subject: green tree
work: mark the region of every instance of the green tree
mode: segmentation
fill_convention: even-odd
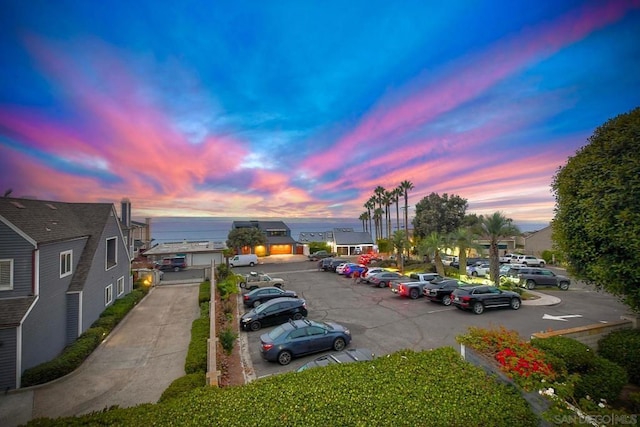
[[[414,184],[407,180],[405,180],[400,183],[399,187],[403,193],[401,194],[404,198],[404,223],[407,239],[410,237],[409,233],[408,210],[408,192],[414,188]],[[408,249],[409,244],[406,248]]]
[[[552,186],[556,201],[555,214],[552,224],[552,235],[556,247],[566,255],[568,271],[575,277],[618,296],[634,311],[640,312],[640,107],[615,117],[596,129],[586,145],[577,151],[557,172],[553,179]]]
[[[384,228],[382,214],[384,214],[386,220],[386,214],[383,208],[385,188],[381,186],[377,186],[374,190],[374,194],[375,200],[378,205],[378,209],[376,211],[380,210],[380,214],[378,226],[379,228],[380,234],[376,234],[378,239],[384,238],[383,232]],[[378,227],[377,229],[378,233]]]
[[[364,205],[364,206],[367,210],[369,225],[369,233],[372,234],[372,222],[371,222],[373,218],[372,212],[375,208],[375,200],[372,196]],[[373,239],[373,234],[372,237]]]
[[[434,264],[436,268],[436,272],[441,276],[445,277],[444,267],[441,256],[441,252],[446,246],[445,240],[441,234],[437,232],[433,232],[421,239],[418,246],[418,251],[422,258],[425,255],[433,259]]]
[[[226,243],[229,248],[234,248],[237,253],[241,253],[243,247],[248,246],[253,254],[255,246],[266,244],[266,237],[257,227],[252,227],[250,228],[237,228],[230,231]]]
[[[393,233],[392,241],[393,245],[396,250],[397,258],[399,261],[399,268],[402,273],[404,270],[404,256],[403,256],[405,245],[407,241],[406,234],[404,230],[398,230]]]
[[[369,213],[367,212],[363,212],[359,217],[359,219],[362,223],[363,231],[365,232],[369,231],[367,229],[367,222],[369,218]]]
[[[416,214],[413,221],[414,229],[414,235],[418,237],[424,237],[433,232],[444,234],[450,234],[462,225],[466,210],[468,205],[467,200],[455,195],[449,196],[446,192],[441,196],[436,193],[431,193],[416,204]]]
[[[500,212],[495,212],[488,216],[481,216],[481,227],[484,235],[490,242],[489,250],[490,268],[490,279],[497,285],[499,285],[499,252],[498,243],[502,238],[520,234],[520,231],[512,224],[512,220],[506,217]]]
[[[466,269],[467,258],[469,250],[472,249],[481,250],[482,246],[476,243],[477,235],[472,228],[461,226],[452,233],[450,233],[447,239],[450,246],[456,247],[458,249],[459,273],[461,277],[467,274]]]

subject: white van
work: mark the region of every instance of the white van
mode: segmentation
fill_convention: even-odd
[[[230,259],[229,263],[231,267],[245,266],[249,266],[253,267],[254,265],[258,264],[258,259],[256,254],[248,254],[244,255],[237,255]]]

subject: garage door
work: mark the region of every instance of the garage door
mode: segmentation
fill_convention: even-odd
[[[292,246],[289,244],[284,244],[282,245],[271,245],[270,248],[270,254],[273,255],[291,254],[292,252]]]

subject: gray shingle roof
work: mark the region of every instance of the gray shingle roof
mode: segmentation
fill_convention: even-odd
[[[0,299],[0,328],[7,327],[14,327],[19,325],[21,320],[35,299],[35,296],[31,296],[27,297]]]
[[[370,244],[374,244],[370,234],[367,232],[361,232],[349,231],[345,232],[340,229],[334,229],[334,238],[337,245],[351,245]]]

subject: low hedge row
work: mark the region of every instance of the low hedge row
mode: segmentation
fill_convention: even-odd
[[[629,377],[629,381],[634,384],[640,385],[640,329],[627,329],[613,332],[602,338],[598,344],[598,354],[612,361],[625,368]]]
[[[452,347],[444,347],[429,351],[417,352],[406,350],[370,361],[312,369],[298,373],[293,372],[261,379],[240,387],[219,388],[203,387],[155,405],[142,405],[128,409],[119,408],[74,418],[42,419],[28,425],[43,426],[166,425],[197,426],[272,426],[276,425],[297,426],[411,426],[422,425],[445,426],[459,425],[514,426],[538,426],[538,420],[526,402],[514,388],[494,381],[480,369],[464,361]]]
[[[27,387],[45,383],[66,375],[78,368],[83,362],[99,345],[102,341],[138,302],[148,293],[149,289],[138,282],[132,292],[117,300],[103,311],[98,319],[70,345],[66,346],[58,357],[26,370],[22,375],[21,382],[21,387]]]
[[[188,374],[178,378],[171,383],[163,393],[158,401],[158,404],[182,395],[194,389],[206,386],[206,372],[195,372],[197,373]]]
[[[624,369],[615,363],[599,356],[586,345],[567,337],[559,336],[541,339],[535,339],[531,341],[532,345],[557,357],[552,362],[557,372],[566,371],[569,375],[578,373],[573,395],[577,400],[588,397],[596,401],[603,399],[609,402],[613,402],[619,397],[623,387],[628,382],[628,377]]]
[[[207,343],[210,335],[210,321],[208,317],[201,317],[193,321],[191,331],[191,338],[185,362],[185,373],[190,374],[201,372],[206,372],[207,368],[207,354],[208,347]]]

